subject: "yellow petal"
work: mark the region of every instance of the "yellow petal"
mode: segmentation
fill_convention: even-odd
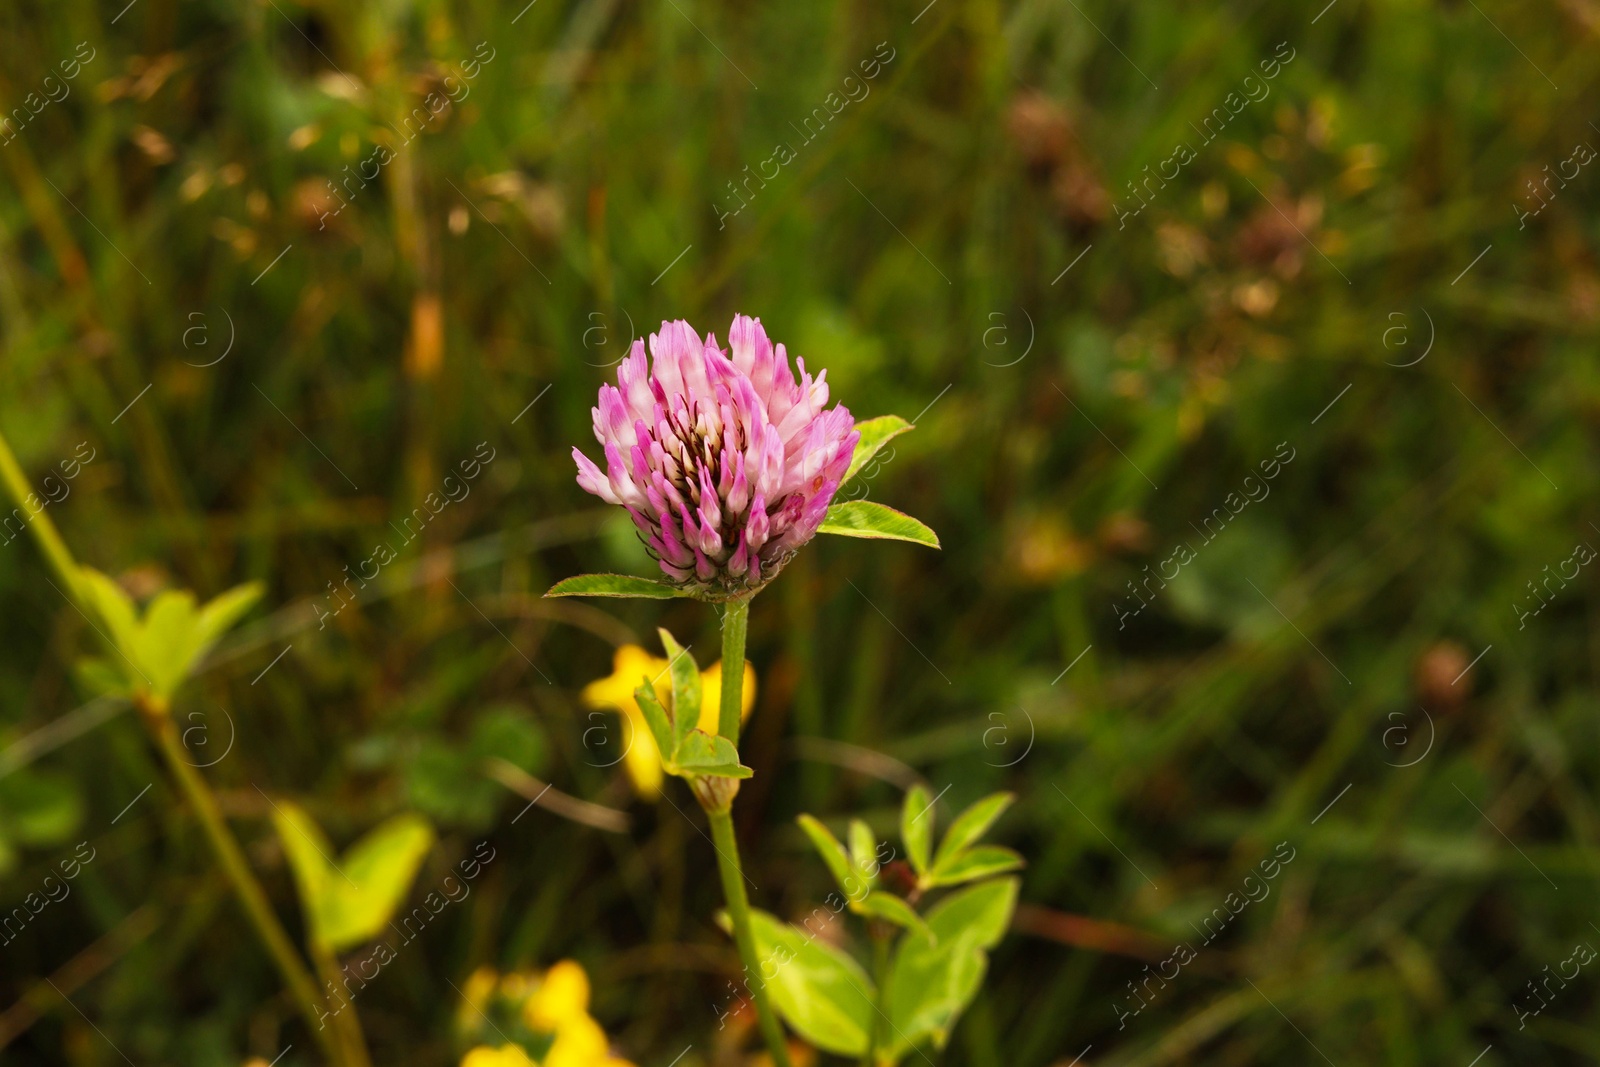
[[[643,799],[654,800],[659,796],[664,775],[663,767],[654,737],[650,732],[640,712],[623,717],[625,751],[624,767],[638,795]]]
[[[465,1003],[460,1013],[462,1021],[469,1025],[487,1012],[489,1001],[495,990],[499,977],[493,967],[481,966],[467,979],[463,992]]]
[[[560,1033],[562,1027],[577,1018],[586,1018],[590,990],[588,978],[581,965],[571,960],[564,960],[555,964],[546,972],[543,982],[524,1005],[524,1019],[533,1030]]]
[[[507,1044],[497,1048],[479,1046],[469,1051],[462,1059],[460,1067],[538,1067],[520,1046]]]
[[[598,1023],[586,1015],[580,1015],[569,1020],[557,1032],[556,1038],[543,1060],[543,1067],[594,1067],[605,1062],[608,1056],[609,1046],[607,1038]]]
[[[647,679],[654,680],[656,693],[665,706],[670,707],[670,679],[666,672],[668,661],[654,657],[637,645],[622,645],[615,651],[613,673],[586,686],[581,695],[585,704],[591,707],[616,709],[624,715],[625,769],[638,795],[645,799],[654,800],[659,796],[663,773],[661,762],[653,737],[634,697],[635,690]]]
[[[721,661],[702,671],[702,701],[698,725],[701,730],[713,734],[718,733],[721,701]],[[752,666],[746,661],[743,682],[741,716],[741,722],[747,721],[753,708],[756,692],[756,675]]]
[[[661,676],[667,665],[667,660],[654,658],[637,645],[622,645],[614,653],[613,674],[586,685],[581,695],[587,706],[638,712],[633,693],[645,679],[655,679],[658,695],[661,691]]]

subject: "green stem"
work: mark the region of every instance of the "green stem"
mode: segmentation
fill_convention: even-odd
[[[224,823],[214,798],[198,771],[186,760],[178,732],[163,701],[141,693],[135,703],[176,779],[195,808],[221,866],[234,887],[259,936],[279,967],[290,993],[300,1007],[308,1026],[334,1064],[345,1063],[333,1034],[320,1026],[318,1011],[323,1001],[311,976],[278,921],[234,838]],[[96,609],[83,595],[76,562],[66,544],[42,508],[35,512],[26,502],[33,492],[5,437],[0,432],[0,481],[19,507],[29,512],[29,525],[48,562],[67,586],[65,593],[87,617]]]
[[[19,508],[23,509],[29,516],[27,524],[32,530],[48,562],[68,588],[64,591],[76,601],[78,588],[77,567],[70,552],[41,505],[37,512],[26,503],[29,497],[37,498],[29,486],[27,479],[4,437],[0,434],[0,479]]]
[[[370,1067],[371,1063],[358,1015],[352,1002],[346,1002],[344,1007],[331,1013],[332,1030],[340,1047],[340,1061],[348,1067]],[[335,954],[313,936],[308,938],[309,949],[319,975],[326,986],[336,990],[343,975]]]
[[[873,1067],[875,1055],[885,1036],[882,1031],[887,1018],[886,1005],[891,940],[894,932],[881,929],[880,920],[869,920],[869,935],[873,945],[874,977],[877,986],[875,1007],[876,1011],[869,1034],[869,1042],[860,1062],[862,1067]]]
[[[776,1067],[790,1067],[783,1031],[771,1007],[756,950],[751,925],[750,910],[729,806],[717,809],[707,808],[723,886],[736,943],[753,997],[762,1034]],[[740,623],[742,653],[743,612]]]
[[[746,638],[748,625],[749,599],[727,601],[722,621],[721,700],[718,733],[737,746],[739,739],[741,720]]]
[[[179,734],[168,712],[140,700],[140,710],[170,769],[200,820],[216,858],[226,874],[257,933],[273,959],[308,1026],[332,1062],[339,1064],[348,1063],[333,1030],[325,1026],[320,1017],[324,1002],[313,979],[272,910],[265,893],[222,816],[213,794],[198,771],[187,761]]]

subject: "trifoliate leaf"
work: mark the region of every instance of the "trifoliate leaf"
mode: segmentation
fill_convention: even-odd
[[[309,814],[289,800],[274,801],[273,819],[300,894],[312,939],[326,950],[336,953],[371,939],[389,922],[408,891],[416,873],[434,840],[433,831],[425,819],[410,812],[388,820],[357,842],[340,858]]]
[[[194,595],[186,590],[167,590],[155,595],[141,618],[131,598],[109,577],[91,568],[80,568],[79,585],[107,626],[103,633],[114,643],[116,654],[111,662],[126,674],[130,690],[149,692],[170,701],[212,645],[259,599],[262,589],[259,583],[242,584],[198,609]]]

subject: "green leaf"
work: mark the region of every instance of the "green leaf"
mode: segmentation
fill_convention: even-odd
[[[261,582],[248,582],[227,591],[210,601],[201,608],[196,625],[196,658],[202,656],[230,629],[236,624],[263,595],[265,587]]]
[[[258,601],[264,587],[253,581],[227,591],[196,611],[194,597],[186,591],[159,594],[147,609],[145,620],[145,655],[159,692],[172,696],[189,677],[201,659],[224,633]]]
[[[818,532],[861,538],[903,540],[935,548],[941,547],[937,535],[920,521],[886,506],[867,500],[856,500],[830,505]]]
[[[741,765],[734,745],[726,738],[694,728],[682,741],[675,756],[676,769],[682,776],[691,777],[715,776],[737,778],[750,777],[753,773],[751,768]]]
[[[892,965],[885,998],[891,1023],[884,1056],[892,1063],[924,1041],[931,1039],[936,1048],[944,1047],[954,1023],[979,989],[987,964],[987,949],[993,946],[1008,928],[1019,888],[1018,879],[1008,878],[982,883],[952,895],[928,913],[927,922],[932,936],[911,932],[902,941]]]
[[[974,804],[957,817],[941,842],[934,861],[934,869],[950,861],[981,837],[1015,799],[1014,794],[1003,792],[985,797]]]
[[[74,665],[74,674],[79,684],[91,695],[124,698],[132,697],[133,691],[125,669],[121,669],[109,659],[104,657],[82,657]]]
[[[690,732],[697,728],[700,716],[702,689],[700,672],[694,660],[665,628],[659,628],[658,632],[668,658],[673,696],[672,720],[675,752]]]
[[[198,661],[220,637],[260,596],[262,587],[256,582],[238,586],[198,610],[194,596],[186,590],[161,591],[145,609],[142,620],[131,598],[109,577],[91,568],[80,568],[79,584],[109,629],[108,635],[119,653],[115,665],[126,672],[131,687],[170,699],[189,676]]]
[[[869,826],[861,819],[852,819],[849,825],[849,837],[851,858],[856,871],[869,887],[877,883],[876,840]]]
[[[901,820],[901,833],[912,865],[919,877],[928,871],[935,817],[927,789],[920,785],[914,785],[907,793],[903,804]]]
[[[765,979],[775,1009],[800,1035],[817,1048],[843,1056],[858,1056],[867,1049],[875,1012],[876,989],[864,970],[846,953],[819,940],[810,931],[781,922],[769,914],[753,908],[751,918],[760,978]]]
[[[85,805],[79,785],[71,778],[61,773],[23,766],[0,781],[0,834],[19,844],[33,846],[54,846],[66,841],[82,824]]]
[[[941,941],[968,938],[979,947],[987,949],[998,943],[1009,927],[1020,887],[1020,879],[1014,877],[994,880],[953,893],[931,909],[927,917],[930,927]]]
[[[166,697],[175,693],[187,674],[187,669],[193,658],[198,613],[194,596],[187,591],[166,590],[157,594],[146,609],[140,644],[140,654],[135,657],[148,677],[154,691]]]
[[[852,900],[864,890],[859,882],[850,857],[844,847],[825,825],[809,814],[800,814],[797,821],[825,862],[847,900]],[[849,888],[855,882],[855,889]]]
[[[915,427],[899,416],[887,415],[857,422],[854,428],[860,435],[847,470],[840,484],[844,485],[853,477],[894,437]]]
[[[1017,869],[1024,865],[1024,859],[1012,849],[991,845],[980,845],[963,851],[935,866],[927,880],[929,887],[952,886]]]
[[[342,875],[337,872],[327,885],[330,900],[323,911],[322,937],[334,952],[342,951],[368,941],[386,926],[407,894],[420,865],[433,845],[434,834],[426,819],[410,812],[390,819],[356,842],[341,861]]]
[[[301,897],[312,939],[331,952],[338,952],[369,940],[388,923],[408,891],[415,874],[433,842],[433,832],[426,820],[415,814],[403,814],[384,823],[356,843],[341,861],[334,859],[334,849],[306,811],[289,801],[276,801],[272,816]]]
[[[572,577],[558,582],[546,593],[545,597],[578,596],[623,597],[657,599],[667,599],[690,596],[687,591],[660,581],[632,576],[609,574],[592,574]]]
[[[936,936],[929,926],[905,900],[888,893],[879,891],[872,893],[854,907],[856,911],[881,918],[900,926],[917,932],[931,940],[936,940]]]
[[[139,654],[141,628],[133,601],[117,583],[105,574],[88,567],[82,567],[79,574],[80,582],[109,631],[107,635],[125,657],[136,659]]]
[[[285,800],[273,803],[273,822],[288,861],[300,898],[310,937],[321,938],[322,913],[328,893],[326,886],[330,877],[335,877],[330,860],[334,850],[313,820],[297,805]]]
[[[664,764],[670,765],[674,758],[677,746],[674,737],[671,723],[664,709],[657,698],[651,681],[647,677],[634,693],[635,699],[645,718],[657,746],[660,757]]]

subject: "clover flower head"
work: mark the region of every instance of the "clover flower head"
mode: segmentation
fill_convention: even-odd
[[[666,322],[649,339],[649,359],[644,341],[637,341],[618,368],[617,385],[602,385],[593,415],[594,433],[604,451],[605,471],[574,447],[579,486],[606,501],[625,507],[668,579],[706,599],[727,599],[760,589],[817,530],[849,466],[858,437],[850,412],[840,404],[829,409],[825,370],[812,377],[799,359],[797,381],[782,343],[774,346],[758,320],[740,314],[733,319],[726,353],[709,333],[703,340],[686,321]]]

